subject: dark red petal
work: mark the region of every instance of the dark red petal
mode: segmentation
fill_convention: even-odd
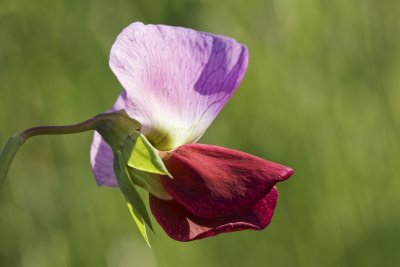
[[[167,168],[172,175],[173,179],[165,176],[160,180],[168,193],[180,204],[193,214],[199,217],[213,217],[231,213],[243,207],[255,204],[266,195],[273,187],[278,182],[287,179],[293,173],[292,169],[270,161],[264,160],[255,156],[242,152],[221,147],[199,144],[188,144],[181,147],[165,156],[163,160]]]
[[[214,236],[219,234],[249,229],[254,230],[262,230],[269,224],[272,218],[278,197],[278,191],[274,186],[268,194],[257,203],[249,207],[245,207],[233,214],[211,218],[200,218],[193,215],[175,201],[173,200],[168,201],[159,199],[150,194],[150,207],[153,214],[159,224],[170,237],[178,241],[189,241]]]

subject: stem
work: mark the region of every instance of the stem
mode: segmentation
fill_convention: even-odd
[[[0,155],[0,191],[1,189],[3,184],[7,173],[9,168],[16,153],[25,141],[25,139],[19,135],[13,135],[15,136],[10,137],[3,149]]]
[[[3,184],[7,173],[14,158],[19,148],[24,144],[26,140],[32,137],[40,135],[50,135],[71,134],[83,132],[91,130],[96,130],[100,127],[102,127],[103,122],[108,121],[112,121],[117,118],[126,117],[126,113],[123,111],[116,111],[118,112],[100,114],[92,118],[81,123],[63,126],[43,126],[35,127],[24,130],[24,131],[9,138],[3,149],[0,153],[0,191]]]
[[[83,122],[77,124],[61,126],[41,126],[30,128],[25,130],[19,134],[24,140],[26,140],[31,137],[39,135],[50,135],[71,134],[78,133],[87,131],[92,130],[94,129],[99,119],[98,117],[102,115],[97,116]]]

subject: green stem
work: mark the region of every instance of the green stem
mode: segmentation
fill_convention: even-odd
[[[113,121],[122,117],[128,117],[124,111],[116,111],[118,112],[100,114],[92,118],[81,123],[63,126],[43,126],[35,127],[27,129],[20,133],[10,137],[0,154],[0,191],[1,189],[8,171],[13,160],[19,148],[24,144],[26,140],[32,137],[40,135],[52,135],[71,134],[83,132],[91,130],[96,130],[100,129],[105,126],[109,127],[113,125]],[[103,122],[112,122],[107,124]]]
[[[7,173],[10,166],[14,158],[16,153],[25,141],[25,140],[21,135],[17,134],[9,138],[9,139],[5,145],[0,155],[0,191],[1,189],[3,184]]]

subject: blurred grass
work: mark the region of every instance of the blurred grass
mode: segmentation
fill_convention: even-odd
[[[148,250],[135,227],[118,190],[96,187],[90,169],[88,153],[91,135],[44,137],[31,140],[22,149],[16,158],[0,196],[0,266],[44,267],[49,266],[353,266],[398,266],[400,241],[400,180],[397,171],[400,161],[400,19],[400,3],[394,0],[380,1],[376,0],[324,1],[314,0],[236,1],[134,1],[20,0],[12,1],[0,0],[0,146],[13,133],[34,125],[71,123],[80,121],[105,110],[111,105],[121,88],[108,67],[108,52],[117,34],[132,21],[178,25],[231,36],[246,44],[250,51],[250,64],[242,85],[201,141],[238,149],[293,167],[296,173],[291,180],[279,185],[280,198],[272,226],[261,232],[245,231],[190,243],[179,243],[169,239],[158,226],[156,236],[150,236],[154,250]]]

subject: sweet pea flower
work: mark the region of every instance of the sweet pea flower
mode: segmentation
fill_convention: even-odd
[[[158,152],[163,163],[172,177],[165,175],[152,173],[147,176],[149,187],[138,184],[149,191],[150,208],[156,220],[170,237],[179,241],[190,241],[229,232],[247,229],[258,230],[264,229],[271,221],[277,201],[278,195],[275,184],[290,177],[293,171],[289,168],[243,152],[221,147],[195,143],[203,134],[233,94],[243,78],[248,62],[248,51],[245,46],[230,38],[185,28],[160,25],[145,25],[138,22],[130,25],[118,36],[111,50],[110,59],[110,67],[124,88],[111,110],[124,110],[131,118],[140,123],[140,131]],[[98,185],[118,186],[114,166],[115,154],[99,133],[95,133],[91,149],[91,165]]]

